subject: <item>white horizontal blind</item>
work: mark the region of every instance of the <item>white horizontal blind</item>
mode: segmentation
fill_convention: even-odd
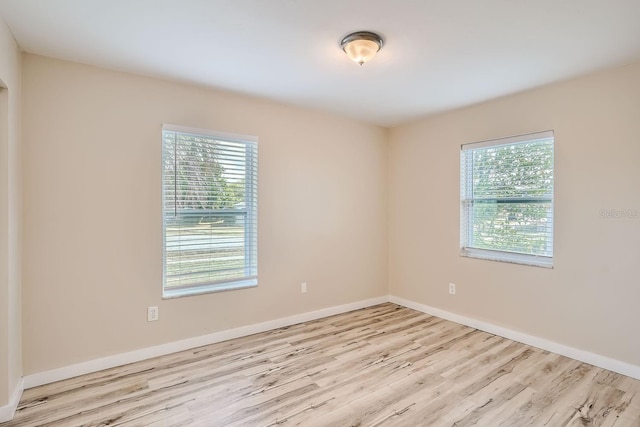
[[[554,137],[552,131],[463,145],[461,150],[461,246],[463,255],[537,265],[551,266],[553,254],[553,204],[554,182]]]
[[[220,134],[165,126],[163,130],[163,216],[164,268],[163,283],[165,296],[176,296],[249,286],[257,284],[257,143],[255,138]]]

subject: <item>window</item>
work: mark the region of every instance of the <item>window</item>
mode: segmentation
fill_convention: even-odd
[[[554,137],[552,131],[463,145],[461,149],[461,254],[465,256],[549,267],[553,266],[553,200],[554,178]]]
[[[257,137],[229,135],[165,125],[163,129],[163,155],[162,190],[164,264],[163,271],[163,297],[172,297],[248,287],[257,285]]]

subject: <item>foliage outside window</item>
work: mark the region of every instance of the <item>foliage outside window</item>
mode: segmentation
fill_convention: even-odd
[[[165,125],[163,129],[163,166],[162,177],[164,265],[163,272],[163,297],[173,297],[247,287],[257,285],[257,138],[222,134]]]
[[[554,184],[554,140],[553,131],[463,145],[461,149],[461,254],[465,256],[549,267],[553,266],[553,206]]]

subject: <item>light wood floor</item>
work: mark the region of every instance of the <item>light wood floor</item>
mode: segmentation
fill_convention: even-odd
[[[374,307],[199,348],[31,389],[25,391],[14,420],[1,426],[184,426],[435,426],[640,426],[640,381],[554,354],[392,304],[385,304]]]

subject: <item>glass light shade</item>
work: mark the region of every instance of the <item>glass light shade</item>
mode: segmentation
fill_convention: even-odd
[[[361,31],[352,33],[343,38],[340,45],[349,58],[361,65],[372,59],[381,48],[383,44],[383,40],[378,34],[366,31]]]
[[[359,63],[361,65],[366,62],[372,59],[376,54],[381,47],[375,42],[370,40],[360,39],[362,40],[355,40],[346,44],[344,48],[345,53],[355,62]]]

